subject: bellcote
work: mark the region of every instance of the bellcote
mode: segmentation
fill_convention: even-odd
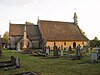
[[[73,17],[75,25],[78,25],[78,19],[77,21],[78,18],[76,12],[74,13],[74,17]]]

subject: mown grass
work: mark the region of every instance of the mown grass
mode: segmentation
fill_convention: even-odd
[[[21,68],[17,69],[13,69],[5,71],[2,69],[0,69],[0,75],[13,75],[17,73],[26,72],[24,71],[29,71],[37,73],[41,75],[100,75],[100,63],[94,64],[87,64],[89,63],[81,64],[77,64],[80,63],[86,62],[90,60],[90,57],[85,57],[80,60],[71,60],[67,58],[63,57],[65,58],[59,57],[61,58],[56,58],[50,59],[52,58],[47,58],[37,57],[31,56],[27,54],[16,53],[16,51],[12,50],[3,50],[3,55],[0,59],[0,61],[10,60],[9,59],[11,55],[12,55],[16,57],[19,57],[21,61]]]

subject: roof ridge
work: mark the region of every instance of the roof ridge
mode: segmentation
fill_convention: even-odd
[[[67,23],[73,23],[75,22],[71,22],[59,21],[47,20],[38,20],[40,21],[51,22],[56,22]]]
[[[78,25],[77,27],[82,36],[88,40],[89,40],[84,34],[83,35]]]
[[[26,25],[24,24],[19,24],[15,23],[17,24],[12,23],[9,25]],[[28,24],[28,26],[37,26],[37,24]]]
[[[19,24],[15,23],[17,24],[13,23],[10,23],[10,25],[26,25],[24,24]]]

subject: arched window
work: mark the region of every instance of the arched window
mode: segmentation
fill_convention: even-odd
[[[76,42],[73,42],[73,47],[75,50],[76,46]]]
[[[82,45],[84,45],[84,42],[82,42]]]
[[[66,42],[64,42],[64,46],[66,46]]]

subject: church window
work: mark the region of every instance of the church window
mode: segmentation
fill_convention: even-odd
[[[84,42],[82,42],[82,45],[84,45]]]
[[[64,42],[64,46],[66,46],[66,42]]]

